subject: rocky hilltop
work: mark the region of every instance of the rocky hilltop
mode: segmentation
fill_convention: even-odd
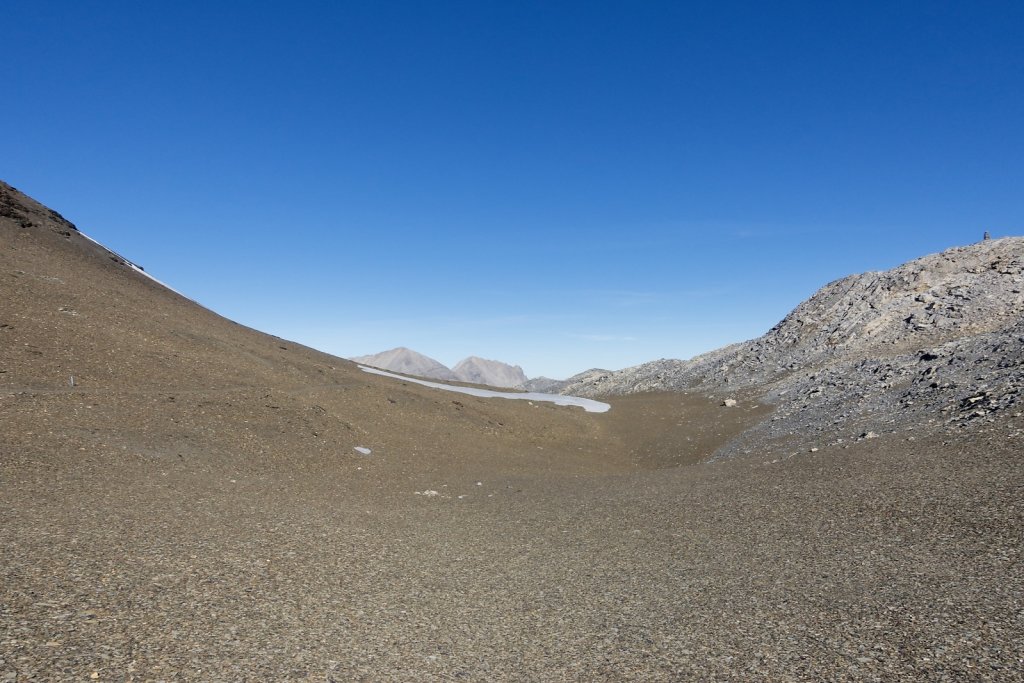
[[[824,429],[867,429],[862,433],[901,426],[920,419],[949,424],[1018,405],[1024,350],[1024,238],[1010,237],[953,249],[916,259],[892,270],[850,276],[828,284],[796,308],[762,337],[716,350],[689,360],[660,360],[615,372],[585,374],[562,388],[563,393],[586,396],[608,396],[660,390],[751,391],[777,404],[776,415],[760,429],[777,437],[797,429],[809,440]]]
[[[585,385],[594,380],[612,374],[609,370],[598,368],[593,368],[576,374],[564,380],[560,380],[543,377],[530,379],[518,387],[526,391],[550,393],[560,393],[568,387]],[[570,390],[564,393],[571,394]]]

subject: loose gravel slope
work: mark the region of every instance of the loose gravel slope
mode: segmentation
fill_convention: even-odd
[[[885,431],[871,440],[819,439],[815,451],[782,448],[779,435],[768,435],[765,448],[718,463],[707,459],[779,414],[755,392],[739,392],[731,409],[714,390],[615,397],[609,413],[458,396],[360,372],[353,364],[231,323],[152,282],[13,189],[0,185],[0,548],[0,681],[479,681],[1024,680],[1024,573],[1020,559],[1024,526],[1024,421],[1012,410],[996,410],[954,431]]]

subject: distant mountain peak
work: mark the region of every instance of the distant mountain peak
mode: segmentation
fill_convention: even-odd
[[[392,349],[375,354],[350,358],[355,362],[385,370],[411,375],[452,381],[459,379],[448,367],[436,360],[405,347],[397,347]]]
[[[521,367],[475,356],[471,356],[464,359],[451,369],[434,359],[405,347],[397,347],[380,353],[350,358],[355,362],[385,370],[416,376],[453,381],[458,381],[504,388],[518,387],[526,383],[527,379]]]
[[[527,382],[527,378],[521,367],[507,364],[499,361],[470,356],[457,364],[452,370],[461,381],[499,387],[511,388],[520,386]]]

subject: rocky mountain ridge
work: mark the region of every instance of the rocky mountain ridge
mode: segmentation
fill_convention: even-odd
[[[451,370],[461,381],[498,387],[507,388],[521,387],[528,380],[520,365],[513,366],[499,361],[470,356],[456,364]]]
[[[665,359],[614,372],[583,374],[562,389],[563,393],[585,396],[609,396],[661,390],[754,394],[777,405],[775,415],[722,453],[748,451],[768,440],[786,438],[812,448],[822,432],[845,435],[838,439],[856,439],[865,434],[899,430],[922,423],[943,426],[961,425],[999,410],[1020,411],[1024,367],[1024,238],[1008,237],[956,248],[919,258],[891,270],[851,276],[829,283],[760,338],[719,349],[686,361]]]
[[[416,376],[452,381],[457,381],[458,377],[446,366],[433,358],[404,347],[397,347],[383,352],[350,358],[354,362],[389,371]]]
[[[571,391],[566,391],[566,387],[585,385],[590,382],[611,374],[611,371],[600,368],[592,368],[576,374],[564,380],[560,380],[544,377],[539,377],[531,379],[519,387],[527,391],[571,394]]]
[[[504,388],[522,388],[527,384],[527,379],[521,367],[473,356],[467,357],[451,368],[430,357],[404,347],[397,348],[379,353],[349,359],[355,362],[385,370],[416,376],[451,381],[458,381]]]

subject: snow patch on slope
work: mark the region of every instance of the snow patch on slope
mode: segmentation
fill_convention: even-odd
[[[126,265],[135,271],[161,286],[187,299],[189,298],[163,282],[152,276],[139,266],[115,252],[96,240],[90,237],[79,229],[78,234],[105,250],[119,259]]]

